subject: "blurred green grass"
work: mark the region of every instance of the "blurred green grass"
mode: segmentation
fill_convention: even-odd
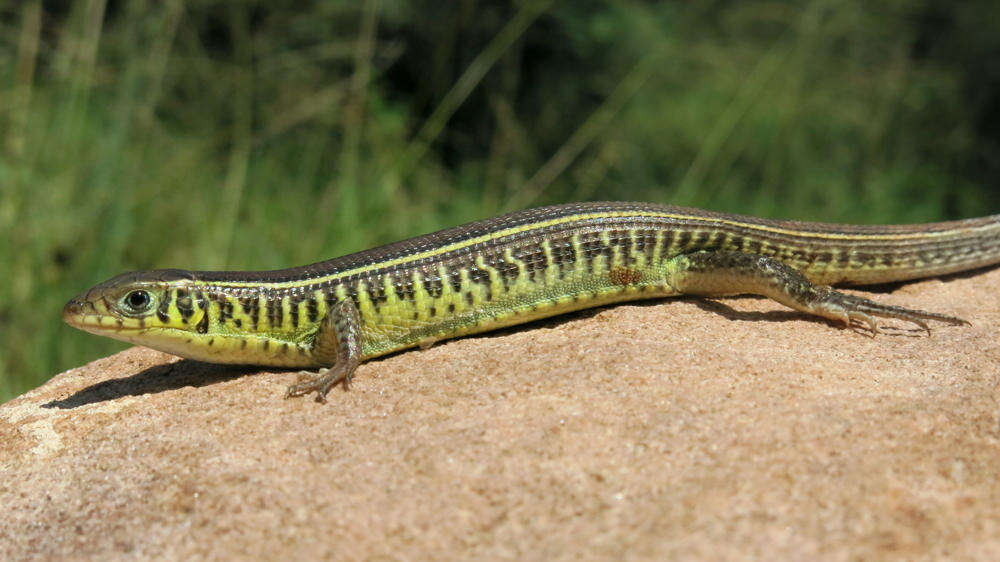
[[[56,4],[30,1],[0,8],[0,378],[0,402],[22,393],[56,373],[123,348],[122,344],[77,332],[60,323],[60,308],[70,296],[121,271],[162,267],[264,269],[304,264],[520,207],[573,200],[635,199],[778,217],[849,222],[915,222],[997,212],[998,136],[992,111],[1000,105],[994,57],[1000,44],[988,27],[999,11],[986,1],[954,5],[889,1],[875,9],[860,1],[688,3],[682,2],[490,2],[471,0],[451,5],[413,0],[350,2],[85,2]]]

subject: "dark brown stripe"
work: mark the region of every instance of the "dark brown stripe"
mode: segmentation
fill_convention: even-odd
[[[676,237],[677,231],[675,230],[665,230],[660,243],[661,253],[661,260],[668,260],[672,258],[677,254],[671,254],[671,249],[673,245],[673,242]]]
[[[692,236],[690,231],[685,230],[681,230],[676,233],[676,248],[678,253],[686,253],[690,244]]]
[[[453,267],[448,271],[447,278],[453,292],[460,292],[462,289],[462,268]]]
[[[379,277],[373,277],[365,282],[365,287],[369,298],[377,313],[379,312],[382,305],[388,301],[388,297],[383,283]]]
[[[157,311],[157,316],[160,321],[166,325],[169,321],[169,309],[173,296],[173,291],[168,291],[164,292],[164,297],[159,304]]]
[[[207,333],[209,325],[210,317],[209,311],[206,307],[201,318],[196,326],[196,331],[201,334]]]
[[[183,323],[188,323],[194,312],[194,309],[192,299],[189,293],[186,289],[178,289],[176,292],[176,305],[179,312]]]
[[[509,292],[510,286],[516,283],[519,276],[519,267],[516,263],[503,258],[495,263],[494,266],[497,270],[504,288],[505,292]]]
[[[476,267],[474,267],[469,269],[468,273],[469,279],[471,283],[483,287],[484,301],[492,301],[493,297],[492,292],[492,285],[490,271]]]
[[[317,299],[315,295],[311,295],[306,302],[307,304],[307,316],[310,323],[315,323],[318,318],[318,303]]]
[[[422,277],[422,283],[425,290],[432,298],[438,298],[442,295],[444,283],[436,271],[429,273],[428,271],[424,271]]]
[[[274,298],[268,298],[266,304],[266,312],[269,326],[273,328],[282,326],[283,320],[283,312],[282,299]]]
[[[392,276],[392,281],[396,295],[400,299],[407,302],[413,302],[415,290],[413,280],[411,275],[393,273]]]
[[[289,297],[290,311],[290,316],[293,329],[297,329],[299,325],[299,304],[305,300],[304,295],[296,294]]]

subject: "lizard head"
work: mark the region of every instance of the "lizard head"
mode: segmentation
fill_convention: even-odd
[[[155,270],[122,274],[100,284],[73,298],[65,305],[62,315],[64,321],[71,326],[95,334],[145,345],[161,340],[165,337],[178,336],[187,332],[199,332],[205,313],[206,302],[199,292],[190,290],[194,277],[190,272],[179,270]]]

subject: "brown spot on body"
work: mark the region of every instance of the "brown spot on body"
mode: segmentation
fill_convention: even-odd
[[[613,267],[609,273],[609,279],[614,285],[627,286],[636,283],[641,279],[642,275],[639,271],[623,267]]]

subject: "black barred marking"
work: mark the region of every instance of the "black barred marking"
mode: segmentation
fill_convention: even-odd
[[[627,264],[628,263],[629,249],[632,244],[631,231],[625,230],[616,230],[610,232],[610,246],[612,250],[612,257],[614,254],[614,249],[616,246],[619,250],[619,253]]]
[[[548,267],[549,263],[548,257],[545,252],[541,240],[537,240],[512,249],[512,256],[517,260],[524,264],[526,272],[531,282],[537,283],[539,274],[543,274]]]
[[[252,325],[252,329],[257,332],[260,318],[260,299],[263,298],[260,294],[258,296],[252,299],[252,304],[250,313],[250,317]]]
[[[638,256],[643,255],[646,262],[649,263],[649,256],[646,256],[647,240],[644,232],[637,231],[633,233],[632,241],[632,245],[629,252],[628,258],[626,263],[630,266],[635,265],[639,261]]]
[[[504,287],[505,292],[509,292],[511,285],[516,284],[520,271],[516,262],[510,261],[505,257],[494,265],[500,277],[501,281]]]
[[[288,343],[282,343],[280,350],[281,353],[283,354],[287,354],[288,348]]]
[[[675,251],[678,253],[685,253],[687,250],[691,241],[692,235],[690,231],[682,230],[676,233]]]
[[[290,316],[293,329],[297,329],[299,325],[299,304],[305,300],[304,295],[296,294],[289,297]]]
[[[878,265],[881,259],[877,255],[865,252],[858,252],[856,251],[852,253],[853,261],[860,263],[864,267],[872,268]]]
[[[215,299],[219,304],[219,316],[218,321],[219,325],[225,325],[228,320],[232,320],[234,317],[234,306],[232,301],[221,294],[215,295]]]
[[[194,311],[192,299],[189,293],[186,289],[178,289],[176,292],[176,305],[179,313],[180,313],[182,322],[186,324],[194,314]]]
[[[169,310],[173,295],[173,291],[166,291],[157,309],[157,316],[160,321],[165,324],[169,323]]]
[[[677,231],[675,230],[665,230],[660,243],[660,256],[662,260],[667,260],[673,258],[676,254],[676,252],[672,252],[671,248],[676,237]]]
[[[652,263],[656,247],[656,232],[651,230],[644,232],[642,237],[643,243],[642,250],[645,255],[647,263]]]
[[[473,267],[468,270],[468,274],[470,282],[483,288],[483,297],[486,302],[492,301],[493,297],[492,286],[492,279],[489,270]]]
[[[397,297],[402,300],[408,302],[413,302],[415,299],[415,289],[412,276],[401,273],[393,273],[391,276],[392,281]]]
[[[270,341],[266,339],[265,339],[262,346],[265,351],[269,350],[270,345]]]
[[[336,289],[335,287],[331,287],[326,291],[324,293],[324,300],[326,307],[328,311],[332,309],[333,305],[337,302]]]
[[[272,328],[277,328],[282,327],[283,319],[283,299],[271,298],[266,301],[266,310],[268,325]]]
[[[429,315],[429,317],[433,317],[437,315],[437,310],[435,306],[431,306],[428,313]]]
[[[258,297],[254,296],[240,296],[238,301],[244,314],[248,315],[251,322],[252,330],[257,331],[259,319],[259,304]],[[237,325],[239,327],[241,323],[240,321]]]
[[[382,278],[374,277],[365,282],[365,286],[367,294],[376,312],[379,312],[382,305],[388,301],[388,296]]]
[[[307,316],[310,323],[315,323],[318,318],[318,303],[317,299],[315,295],[311,295],[306,302],[307,304]]]
[[[455,304],[453,303],[449,303],[448,308],[448,312],[450,313],[454,313],[455,311]]]
[[[559,278],[562,279],[566,272],[572,269],[575,264],[575,250],[571,239],[566,237],[559,239],[550,241],[550,247],[553,259],[557,268]]]
[[[613,255],[612,248],[603,241],[600,232],[591,232],[582,234],[580,244],[585,261],[590,272],[594,272],[595,260],[596,256],[605,256],[606,264],[610,265]]]
[[[430,273],[425,271],[422,277],[422,284],[426,292],[434,299],[440,298],[443,292],[444,282],[436,272]]]
[[[748,239],[746,242],[746,248],[744,252],[752,254],[762,254],[762,245],[760,241],[755,239]]]
[[[241,349],[245,349],[247,346],[247,339],[245,338],[241,338],[240,341],[240,347]]]
[[[816,254],[814,262],[815,263],[823,265],[829,264],[833,259],[833,255],[831,251],[819,252],[821,253]]]
[[[208,305],[207,299],[205,293],[200,290],[194,290],[194,303],[197,309],[206,309]]]
[[[214,344],[214,338],[210,338],[207,343],[208,346],[213,346]]]
[[[243,322],[242,324],[242,319],[236,318],[235,318],[233,322],[236,328],[242,328]]]
[[[462,290],[462,269],[455,267],[450,269],[447,273],[448,282],[453,292],[457,293]]]
[[[466,291],[463,295],[466,302],[469,307],[473,306],[474,302],[474,297],[471,291]]]
[[[692,239],[690,251],[698,251],[711,249],[708,243],[712,233],[709,231],[701,230],[696,232]]]
[[[196,330],[199,334],[203,334],[207,333],[209,325],[210,317],[209,310],[205,309],[201,318],[196,326]]]

